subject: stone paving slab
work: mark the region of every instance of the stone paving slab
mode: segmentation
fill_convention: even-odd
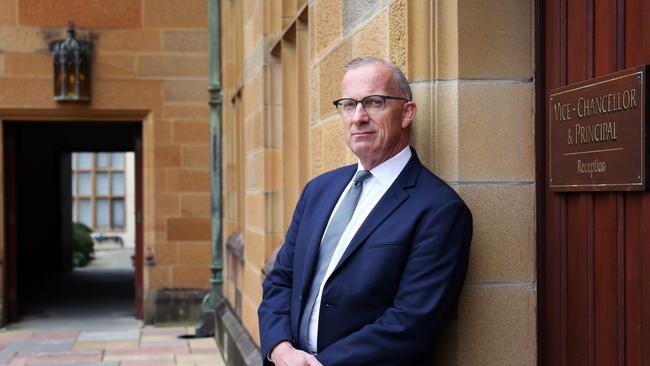
[[[70,330],[60,331],[41,331],[35,330],[27,332],[23,330],[16,331],[8,330],[0,331],[0,366],[152,366],[223,366],[224,362],[213,338],[178,338],[183,335],[193,334],[193,327],[178,327],[162,328],[144,327],[146,328],[99,331]]]
[[[14,341],[9,343],[4,347],[3,352],[7,351],[12,352],[21,352],[32,351],[37,352],[60,351],[64,351],[71,350],[75,339],[63,340],[30,340],[32,339],[24,341]]]
[[[120,363],[114,362],[106,362],[108,363],[100,362],[94,362],[90,363],[56,363],[38,364],[38,366],[122,366],[118,364]]]
[[[103,332],[97,331],[82,331],[78,338],[79,341],[104,341],[127,340],[138,340],[140,337],[140,331],[107,331]]]

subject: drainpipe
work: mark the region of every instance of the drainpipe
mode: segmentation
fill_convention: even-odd
[[[222,150],[221,145],[222,123],[222,98],[220,47],[220,0],[208,0],[208,45],[210,76],[209,94],[210,116],[210,139],[211,159],[210,163],[211,179],[211,219],[212,233],[211,237],[212,249],[211,274],[210,280],[211,290],[203,300],[203,324],[197,326],[196,336],[208,336],[214,334],[214,318],[217,308],[223,300],[223,284],[222,221]]]

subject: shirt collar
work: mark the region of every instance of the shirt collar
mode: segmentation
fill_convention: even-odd
[[[379,183],[384,186],[390,186],[401,172],[411,158],[412,154],[410,147],[408,145],[397,154],[374,168],[370,171],[373,177],[377,179]],[[357,171],[364,169],[360,161],[357,165]]]

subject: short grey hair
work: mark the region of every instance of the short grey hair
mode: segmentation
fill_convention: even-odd
[[[408,81],[402,72],[398,67],[391,63],[381,58],[373,56],[362,56],[354,59],[349,62],[344,68],[346,73],[351,70],[355,69],[361,66],[370,64],[381,63],[389,67],[393,70],[393,74],[394,80],[396,84],[400,90],[404,95],[404,97],[410,101],[412,101],[412,92]]]

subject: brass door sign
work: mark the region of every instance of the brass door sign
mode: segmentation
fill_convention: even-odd
[[[645,65],[552,90],[547,100],[547,127],[549,163],[549,183],[552,191],[628,191],[645,189],[645,126],[646,82],[647,69]]]

